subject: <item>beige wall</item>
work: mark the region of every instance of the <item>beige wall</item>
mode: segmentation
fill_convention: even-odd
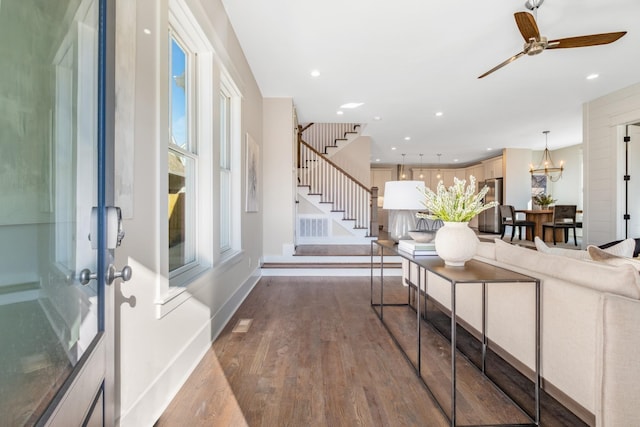
[[[128,86],[134,89],[133,105],[117,104],[118,112],[129,111],[135,118],[129,128],[121,122],[134,138],[116,141],[116,164],[130,162],[131,183],[128,194],[120,194],[121,199],[131,199],[130,211],[124,224],[126,235],[122,245],[116,252],[116,265],[121,266],[127,264],[133,268],[133,278],[128,282],[115,284],[116,299],[115,328],[116,352],[116,413],[122,426],[146,426],[153,425],[227,321],[258,279],[260,258],[262,254],[262,214],[244,212],[244,179],[245,136],[248,132],[261,147],[260,154],[264,153],[262,127],[262,97],[229,23],[220,1],[186,0],[215,51],[213,94],[218,92],[220,69],[225,68],[242,93],[241,166],[240,199],[242,203],[240,217],[242,251],[225,262],[219,261],[185,288],[168,288],[166,233],[167,176],[162,165],[166,165],[166,122],[167,100],[163,90],[167,77],[167,0],[138,0],[135,15],[129,15],[135,30],[133,38],[122,42],[136,45],[130,72],[118,75],[116,85],[120,88]],[[218,197],[217,180],[212,173],[213,204]],[[217,222],[217,209],[213,209],[212,224]],[[218,152],[214,149],[212,154],[214,169]],[[116,56],[125,55],[128,50],[118,50]]]
[[[639,83],[584,104],[583,109],[584,161],[584,240],[592,244],[600,244],[622,238],[621,193],[620,188],[622,187],[620,163],[623,148],[619,126],[640,121],[640,83]]]
[[[294,128],[294,110],[292,98],[266,98],[264,102],[264,147],[263,162],[264,198],[267,202],[264,206],[263,220],[265,225],[263,229],[263,256],[276,256],[292,254],[294,249],[294,228],[295,208],[294,204],[296,187],[295,181],[294,148],[295,137]]]
[[[371,185],[370,161],[371,155],[371,138],[367,136],[359,136],[332,156],[330,159],[366,187],[370,189]]]

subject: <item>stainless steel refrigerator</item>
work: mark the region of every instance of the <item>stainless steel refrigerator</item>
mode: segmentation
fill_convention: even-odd
[[[478,220],[478,229],[480,232],[495,233],[500,233],[500,216],[499,207],[495,206],[480,213]],[[492,178],[479,183],[479,189],[482,189],[486,185],[489,189],[484,199],[485,204],[496,200],[499,205],[503,203],[503,178]]]

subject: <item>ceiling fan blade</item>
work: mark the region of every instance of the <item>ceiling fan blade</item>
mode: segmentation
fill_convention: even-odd
[[[482,78],[490,74],[507,65],[524,55],[525,55],[525,52],[521,52],[517,54],[506,60],[500,64],[488,71],[478,77],[478,79]]]
[[[518,12],[514,14],[516,23],[525,41],[525,42],[529,42],[531,38],[538,40],[540,39],[540,33],[534,17],[533,15],[527,12]]]
[[[621,32],[616,32],[573,37],[554,40],[549,41],[548,44],[547,49],[569,48],[583,47],[607,44],[611,43],[619,39],[626,34],[626,30]]]

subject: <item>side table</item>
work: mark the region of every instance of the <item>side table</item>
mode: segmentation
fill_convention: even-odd
[[[393,241],[378,240],[371,242],[371,305],[392,338],[436,402],[452,426],[456,426],[456,369],[457,339],[456,290],[458,286],[476,285],[480,284],[482,288],[482,355],[481,372],[486,377],[485,362],[488,346],[486,331],[487,283],[531,283],[535,285],[535,403],[533,416],[517,405],[520,409],[531,421],[531,425],[539,426],[540,420],[540,283],[539,279],[473,259],[467,262],[464,267],[449,267],[437,256],[414,256],[399,250]],[[426,319],[426,301],[429,297],[428,292],[428,284],[429,272],[449,282],[451,291],[451,319],[450,323],[451,333],[451,406],[448,412],[444,409],[421,374],[421,319]],[[417,265],[417,279],[412,279],[410,266],[406,282],[409,288],[415,288],[416,292],[415,306],[417,322],[416,334],[417,356],[415,365],[411,360],[400,343],[384,320],[384,306],[410,306],[411,302],[410,293],[406,303],[392,304],[384,303],[384,260],[385,250],[388,254],[402,257],[410,263]],[[378,246],[380,259],[380,302],[374,302],[374,250]],[[424,274],[424,304],[425,316],[421,315],[422,274]]]

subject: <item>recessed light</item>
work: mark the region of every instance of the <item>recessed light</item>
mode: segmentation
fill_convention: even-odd
[[[314,77],[319,77],[320,75],[320,74],[319,70],[312,70],[310,73],[311,76]]]
[[[380,159],[378,158],[374,161],[379,162],[380,162]]]
[[[411,139],[411,137],[408,136],[403,139],[406,141],[412,140]]]
[[[435,115],[437,117],[443,116],[443,112],[439,111],[440,112],[436,112]]]
[[[343,115],[344,113],[343,111],[339,110],[335,113],[338,115]]]
[[[459,158],[458,160],[457,158],[452,161],[454,162],[459,162]]]
[[[489,151],[492,151],[492,148],[488,148],[485,150]]]
[[[600,76],[598,75],[600,74],[594,73],[589,75],[585,78],[588,80],[591,80],[596,79]]]
[[[151,34],[151,30],[150,30],[147,28],[146,28],[143,30],[144,34],[150,35]]]
[[[398,148],[395,147],[391,147],[391,150],[395,150]]]
[[[373,119],[375,121],[380,121],[381,119],[381,117],[379,116],[374,116]]]
[[[340,108],[351,109],[359,107],[365,103],[361,103],[351,102],[352,103],[347,103],[340,106]]]

